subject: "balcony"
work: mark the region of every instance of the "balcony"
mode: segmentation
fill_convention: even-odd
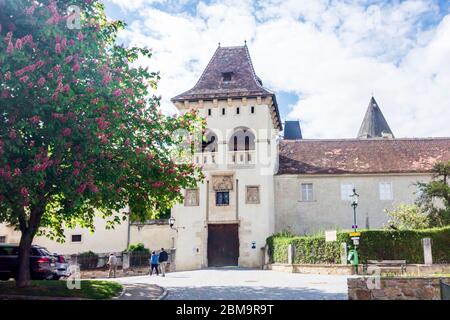
[[[228,151],[227,158],[227,165],[232,166],[254,166],[256,163],[256,154],[255,150],[247,150],[245,151]]]
[[[204,168],[213,167],[217,167],[218,159],[218,153],[216,152],[201,152],[203,153],[198,152],[200,153],[195,153],[193,157],[193,161],[195,164],[203,166]]]

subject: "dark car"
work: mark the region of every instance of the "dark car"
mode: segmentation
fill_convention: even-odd
[[[30,273],[32,279],[52,279],[56,271],[55,258],[48,250],[43,247],[36,245],[32,245],[30,253]],[[0,244],[0,280],[6,280],[16,277],[18,268],[18,260],[19,244]]]

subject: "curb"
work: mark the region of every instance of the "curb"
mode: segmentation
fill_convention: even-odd
[[[163,292],[161,294],[156,300],[165,300],[165,298],[166,298],[168,294],[168,290],[166,288],[156,285],[157,286],[162,289]]]

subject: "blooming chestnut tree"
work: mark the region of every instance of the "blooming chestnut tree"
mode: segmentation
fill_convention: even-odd
[[[189,136],[204,129],[204,122],[194,110],[179,116],[168,117],[160,113],[158,98],[151,94],[159,78],[158,74],[136,66],[134,62],[141,56],[150,57],[152,52],[144,48],[125,48],[116,44],[117,33],[125,25],[119,21],[110,22],[105,17],[103,5],[96,0],[17,0],[0,2],[0,223],[7,223],[21,231],[19,266],[15,282],[20,287],[30,285],[29,262],[29,250],[35,235],[44,234],[53,239],[61,241],[64,237],[63,228],[77,225],[93,229],[94,215],[100,215],[107,220],[110,227],[123,220],[118,211],[128,207],[135,218],[144,219],[151,212],[164,211],[183,199],[180,189],[194,187],[202,178],[201,170],[190,162],[177,163],[173,158],[187,151],[179,148],[185,135],[173,135],[182,129]]]

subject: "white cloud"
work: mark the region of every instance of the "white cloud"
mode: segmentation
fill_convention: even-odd
[[[209,3],[199,2],[192,12],[171,13],[151,6],[153,1],[133,0],[128,9],[135,5],[141,19],[132,23],[128,29],[122,33],[121,38],[134,44],[145,45],[154,49],[154,57],[148,61],[141,61],[152,69],[162,71],[159,92],[163,98],[163,108],[170,113],[175,111],[169,99],[193,86],[211,57],[219,41],[224,45],[240,45],[247,40],[256,71],[267,87],[276,91],[288,91],[296,93],[300,98],[289,114],[289,118],[302,120],[304,136],[308,138],[355,137],[362,119],[372,90],[395,136],[450,136],[450,25],[450,15],[443,18],[436,26],[427,27],[426,21],[436,18],[439,10],[435,2],[430,0],[417,0],[387,3],[380,1],[367,5],[365,1],[292,1],[271,0],[259,2],[245,1],[225,1]]]

